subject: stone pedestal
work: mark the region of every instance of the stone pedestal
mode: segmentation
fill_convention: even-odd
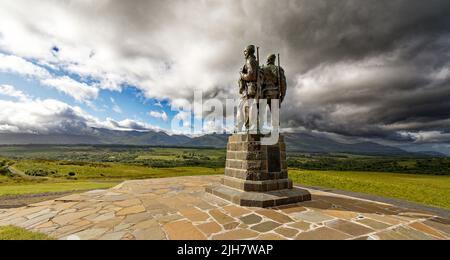
[[[278,144],[271,146],[261,145],[261,135],[253,135],[245,134],[243,135],[234,135],[229,138],[227,149],[227,157],[225,175],[221,182],[223,184],[207,187],[206,191],[217,196],[242,206],[255,207],[272,207],[301,202],[311,200],[311,194],[307,191],[293,187],[293,182],[288,177],[288,171],[286,159],[286,147],[284,139],[281,135]]]

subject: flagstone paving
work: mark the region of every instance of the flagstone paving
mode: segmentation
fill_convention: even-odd
[[[184,240],[193,240],[214,239],[227,240],[248,239],[252,240],[307,239],[323,239],[394,240],[398,239],[443,240],[450,240],[450,220],[438,216],[425,210],[412,210],[378,202],[311,189],[312,201],[277,208],[267,209],[240,207],[204,192],[206,186],[220,181],[220,176],[207,176],[205,177],[185,177],[147,180],[127,181],[109,190],[98,190],[64,197],[15,209],[0,210],[0,226],[15,225],[33,231],[42,232],[59,239],[84,240],[163,240],[167,239]]]

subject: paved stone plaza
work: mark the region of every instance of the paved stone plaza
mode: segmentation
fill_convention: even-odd
[[[432,213],[389,205],[316,190],[309,190],[312,195],[312,201],[271,209],[266,209],[239,207],[205,192],[205,186],[219,182],[220,176],[188,177],[132,181],[127,181],[109,190],[94,191],[69,196],[20,208],[0,211],[0,225],[13,225],[48,234],[59,239],[145,240],[161,240],[165,239],[182,240],[202,240],[207,239],[226,240],[249,239],[253,240],[320,239],[343,240],[348,239],[390,240],[405,239],[450,239],[450,220],[436,216]]]

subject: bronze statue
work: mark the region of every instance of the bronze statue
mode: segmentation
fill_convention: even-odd
[[[256,49],[254,45],[248,45],[244,51],[245,63],[243,67],[240,72],[239,87],[239,92],[241,96],[238,111],[236,130],[238,132],[242,131],[242,128],[244,125],[247,130],[250,128],[249,115],[253,113],[252,109],[255,109],[247,104],[249,100],[253,100],[257,98],[258,90],[258,85],[257,83],[259,66],[255,54]]]
[[[269,106],[271,106],[271,99],[278,99],[281,104],[284,100],[286,95],[287,85],[284,70],[280,65],[275,65],[276,60],[277,58],[275,54],[268,55],[266,66],[262,67],[262,72],[264,76],[264,80],[262,86],[262,98],[268,101]]]
[[[255,59],[255,46],[249,46],[244,51],[246,62],[240,73],[239,84],[239,89],[241,96],[236,133],[229,138],[227,149],[227,159],[224,177],[219,185],[211,185],[206,188],[207,192],[241,206],[250,207],[277,207],[287,204],[293,204],[311,200],[311,195],[308,191],[294,187],[288,175],[288,167],[286,155],[286,145],[283,137],[280,133],[280,102],[286,97],[286,78],[278,55],[278,67],[275,63],[277,59],[276,55],[270,55],[265,66],[259,68],[259,51],[257,47]],[[271,106],[270,113],[267,113],[267,100]],[[243,125],[246,125],[246,131],[241,133]],[[258,131],[253,131],[253,127]]]
[[[241,132],[244,125],[246,130],[257,130],[259,133],[259,121],[254,124],[250,125],[250,115],[259,115],[259,102],[261,99],[266,100],[271,110],[272,110],[272,100],[279,100],[279,106],[284,100],[286,95],[287,85],[284,69],[280,65],[280,57],[278,54],[278,67],[276,64],[277,57],[274,53],[268,56],[266,65],[260,68],[259,65],[259,58],[257,59],[255,55],[256,49],[254,45],[250,45],[244,50],[245,64],[241,70],[239,82],[239,92],[241,96],[238,111],[236,128],[236,132]],[[258,104],[256,105],[249,104],[249,101],[254,101]]]
[[[240,78],[239,82],[240,94],[244,95],[248,98],[255,98],[257,93],[257,84],[258,62],[255,55],[255,46],[250,44],[244,51],[245,63],[243,67],[240,72]]]

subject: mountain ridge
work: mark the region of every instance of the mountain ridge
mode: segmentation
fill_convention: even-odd
[[[87,131],[79,134],[30,134],[8,133],[0,133],[0,145],[103,145],[122,145],[155,146],[187,147],[210,148],[225,148],[228,140],[228,135],[224,134],[213,134],[196,137],[190,137],[183,135],[170,135],[162,131],[149,131],[145,132],[135,131],[121,131],[97,128],[92,128],[91,131]],[[329,138],[310,135],[302,133],[284,133],[288,151],[293,152],[318,153],[343,153],[369,155],[396,155],[405,156],[415,154],[427,155],[424,153],[416,153],[408,152],[399,148],[387,146],[372,142],[367,142],[350,144],[338,142]]]

